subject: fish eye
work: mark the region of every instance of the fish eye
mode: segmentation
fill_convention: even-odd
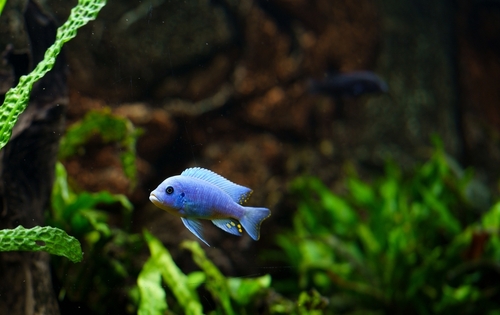
[[[166,193],[170,195],[171,194],[174,192],[174,188],[172,186],[168,186],[165,190]]]

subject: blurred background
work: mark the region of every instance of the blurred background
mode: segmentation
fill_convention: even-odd
[[[150,192],[164,179],[193,166],[204,167],[254,191],[248,205],[268,207],[273,215],[262,224],[261,239],[256,243],[246,235],[238,239],[206,223],[205,236],[212,247],[201,245],[209,260],[227,277],[246,279],[270,275],[271,283],[263,286],[246,302],[231,300],[236,314],[500,314],[500,207],[497,203],[500,171],[500,0],[203,0],[181,1],[150,0],[136,1],[109,1],[93,22],[79,30],[77,37],[64,46],[68,91],[65,128],[81,138],[78,145],[59,157],[63,166],[57,178],[66,178],[74,194],[106,192],[125,196],[131,203],[97,200],[91,207],[96,213],[84,215],[83,223],[53,219],[54,205],[48,207],[47,223],[64,227],[68,233],[80,237],[86,257],[80,266],[52,257],[54,289],[62,314],[121,314],[137,312],[140,299],[135,287],[139,273],[150,254],[142,235],[145,230],[158,238],[185,275],[198,269],[189,252],[179,246],[185,239],[196,240],[177,218],[155,207],[148,199]],[[40,6],[60,24],[65,21],[76,1],[45,0]],[[229,312],[204,284],[196,289],[205,313],[225,314]],[[24,1],[9,1],[0,20],[12,26],[16,12],[22,12]],[[11,43],[17,50],[27,47],[24,36],[9,36],[6,28],[0,33],[2,48]],[[167,294],[168,314],[188,313],[163,284]],[[104,122],[83,135],[77,132],[84,122],[100,121]],[[107,119],[124,123],[128,132],[118,132]]]

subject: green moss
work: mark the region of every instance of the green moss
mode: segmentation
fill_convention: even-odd
[[[76,154],[93,135],[98,134],[101,136],[104,142],[117,142],[121,147],[120,157],[125,175],[131,180],[131,190],[136,186],[136,144],[140,131],[134,127],[130,120],[112,114],[108,108],[105,109],[98,111],[91,111],[80,121],[72,125],[62,139],[60,145],[59,158],[63,159]]]

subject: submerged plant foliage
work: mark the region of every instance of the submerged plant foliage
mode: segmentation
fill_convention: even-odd
[[[6,0],[0,0],[0,17],[2,13],[5,5],[6,4]]]
[[[13,128],[20,114],[26,109],[33,84],[41,78],[52,69],[59,54],[64,44],[76,36],[78,29],[97,17],[97,14],[106,3],[106,0],[79,0],[77,5],[72,10],[68,19],[62,26],[58,28],[54,44],[48,48],[43,59],[30,74],[20,77],[18,85],[10,90],[6,93],[4,102],[0,109],[0,149],[4,147],[10,139]]]
[[[163,314],[167,308],[166,297],[166,293],[162,286],[162,274],[158,265],[158,261],[151,257],[144,265],[137,279],[137,283],[139,298],[140,296],[137,315],[148,315]]]
[[[107,237],[111,235],[111,230],[107,223],[108,216],[106,212],[97,208],[98,205],[119,203],[123,210],[124,222],[129,221],[133,209],[132,205],[125,195],[117,195],[104,191],[93,193],[86,192],[76,193],[69,187],[66,170],[59,161],[56,165],[56,179],[54,183],[51,200],[51,212],[48,220],[54,225],[81,236],[91,232],[99,232],[103,237]]]
[[[267,275],[255,278],[237,278],[225,277],[220,271],[206,256],[204,251],[197,242],[189,241],[182,242],[181,246],[191,252],[194,261],[202,270],[193,272],[187,275],[183,273],[175,263],[167,249],[160,242],[146,231],[144,236],[152,255],[145,264],[137,280],[138,290],[134,290],[130,293],[138,305],[138,314],[163,314],[167,308],[166,297],[167,293],[162,286],[161,276],[175,299],[176,305],[172,305],[168,308],[175,310],[181,309],[185,314],[204,314],[203,307],[196,289],[202,284],[212,296],[215,306],[215,314],[254,314],[256,310],[251,304],[270,292],[271,276]]]
[[[345,196],[336,195],[317,178],[307,177],[299,178],[292,183],[291,188],[298,198],[298,209],[293,221],[294,231],[278,237],[278,243],[287,255],[287,263],[292,263],[299,277],[297,290],[314,287],[323,294],[329,296],[331,313],[340,314],[499,314],[492,311],[500,308],[500,264],[500,202],[481,215],[469,197],[472,183],[470,173],[458,173],[454,171],[444,151],[439,146],[430,161],[417,168],[412,176],[405,176],[400,169],[389,163],[386,168],[385,176],[369,184],[360,180],[352,170],[346,183],[349,193]]]
[[[112,114],[109,109],[88,112],[82,120],[72,125],[67,131],[60,144],[59,158],[64,159],[76,154],[90,138],[96,134],[99,134],[105,142],[115,142],[119,143],[121,147],[121,151],[120,155],[125,175],[130,179],[133,187],[136,185],[136,157],[135,150],[137,139],[140,133],[129,120]]]
[[[39,226],[29,229],[27,229],[19,225],[16,229],[6,229],[0,230],[0,251],[44,251],[54,255],[64,256],[74,262],[79,262],[82,260],[83,256],[80,244],[78,240],[68,235],[63,231],[57,228],[49,227],[39,227]]]
[[[62,26],[58,28],[54,44],[48,48],[43,59],[30,74],[21,77],[17,86],[9,90],[5,96],[4,102],[0,108],[0,150],[7,144],[11,137],[13,128],[20,114],[26,109],[33,84],[41,78],[52,69],[63,45],[76,36],[77,30],[95,18],[100,10],[105,4],[106,0],[80,0],[77,6],[73,8],[68,19]],[[53,254],[65,256],[74,262],[82,261],[82,254],[80,243],[60,229],[48,227],[37,227],[30,229],[25,229],[21,226],[11,230],[0,230],[0,250],[46,251]],[[5,5],[6,0],[0,0],[0,16]]]
[[[90,300],[95,300],[91,308],[96,314],[105,313],[106,302],[113,293],[114,287],[122,285],[125,280],[134,270],[131,266],[131,259],[141,247],[142,242],[139,235],[133,234],[128,231],[133,208],[126,196],[112,194],[106,191],[102,191],[94,193],[86,192],[75,192],[69,185],[66,171],[62,163],[56,163],[56,179],[53,187],[51,203],[51,210],[47,215],[47,222],[54,226],[62,228],[70,233],[80,240],[86,254],[82,263],[77,265],[69,265],[65,261],[54,259],[55,270],[62,284],[62,288],[59,293],[60,299],[67,297],[73,301]],[[112,213],[108,210],[103,210],[106,205],[120,209],[120,213]],[[122,223],[118,226],[111,223],[112,219],[121,218]]]
[[[193,284],[189,285],[189,276],[187,276],[178,268],[168,250],[155,238],[147,232],[145,232],[145,238],[151,253],[151,256],[145,266],[150,268],[155,267],[157,271],[162,275],[163,279],[170,289],[181,307],[184,311],[186,315],[199,315],[203,314],[202,307],[195,289],[197,288]],[[141,304],[143,308],[139,309],[139,313],[143,313],[145,304],[143,300],[147,298],[151,304],[157,305],[161,303],[161,300],[151,301],[152,296],[147,297],[141,294]],[[160,297],[165,295],[161,285],[156,287],[158,292],[158,293],[154,295]],[[160,288],[163,293],[159,293]],[[199,283],[197,280],[195,284]]]

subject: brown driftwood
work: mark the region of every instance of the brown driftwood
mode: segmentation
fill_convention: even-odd
[[[0,229],[11,228],[21,225],[27,228],[44,224],[43,213],[48,204],[54,177],[54,168],[57,156],[59,139],[63,130],[64,112],[67,102],[67,91],[64,61],[59,58],[54,69],[33,87],[28,108],[21,116],[15,127],[11,140],[0,152]],[[0,254],[0,314],[59,314],[59,309],[52,285],[48,254],[42,253],[10,252]],[[52,18],[41,10],[34,2],[28,1],[25,9],[24,18],[30,45],[30,51],[25,53],[17,52],[15,47],[8,47],[4,55],[11,67],[10,77],[4,76],[0,78],[17,83],[19,76],[32,69],[41,60],[46,49],[55,41],[56,25]]]

